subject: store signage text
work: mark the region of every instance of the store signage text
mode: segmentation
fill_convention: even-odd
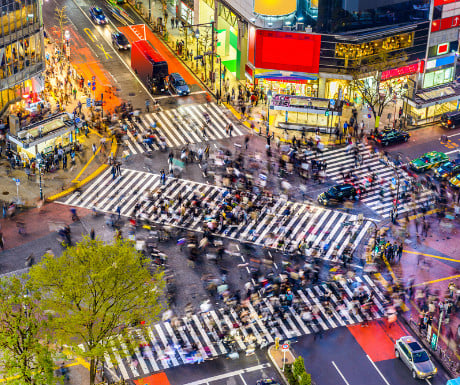
[[[451,28],[460,27],[460,16],[456,16],[454,17],[450,17],[436,20],[432,21],[431,32],[434,32],[442,30],[446,30]]]
[[[381,79],[382,81],[387,80],[393,78],[412,74],[418,72],[423,72],[424,66],[424,60],[420,61],[420,62],[401,67],[399,68],[387,70],[382,72]]]
[[[460,0],[434,0],[434,6],[441,6],[447,4],[454,3]]]

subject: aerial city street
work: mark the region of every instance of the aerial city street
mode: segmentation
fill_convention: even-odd
[[[460,0],[362,0],[358,2],[327,0],[4,0],[0,1],[0,203],[0,380],[8,384],[255,385],[460,385],[460,139]]]

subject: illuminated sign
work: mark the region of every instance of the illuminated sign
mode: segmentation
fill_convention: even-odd
[[[321,40],[321,35],[263,30],[257,30],[255,41],[255,67],[267,69],[311,73],[319,73],[319,67]]]
[[[412,74],[418,72],[423,72],[424,66],[424,62],[423,60],[419,62],[414,64],[412,64],[394,69],[387,70],[382,72],[381,79],[382,81],[387,80],[389,79],[398,77]]]
[[[442,30],[446,30],[452,28],[460,27],[460,16],[455,16],[453,17],[449,17],[432,21],[431,30],[431,32],[434,32]]]
[[[441,55],[445,54],[449,52],[449,43],[442,43],[437,46],[437,55]]]
[[[269,16],[278,16],[287,15],[292,13],[296,11],[297,5],[297,0],[254,0],[254,12],[258,14]]]
[[[454,3],[460,0],[434,0],[434,6],[440,6],[451,3]]]

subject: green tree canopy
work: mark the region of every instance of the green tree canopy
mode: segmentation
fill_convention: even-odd
[[[0,350],[1,360],[0,367],[4,378],[8,378],[8,384],[20,384],[49,385],[54,383],[54,375],[52,355],[48,343],[45,338],[47,325],[47,316],[40,310],[38,292],[30,291],[25,277],[13,277],[0,279]]]
[[[91,240],[87,238],[75,246],[67,249],[58,257],[48,255],[38,264],[33,267],[30,272],[31,281],[35,288],[43,293],[42,307],[54,315],[50,322],[57,339],[71,346],[90,361],[90,384],[94,384],[97,367],[108,347],[112,337],[121,333],[126,326],[137,324],[142,320],[148,323],[153,322],[162,310],[161,301],[164,285],[161,272],[157,271],[152,274],[147,268],[149,262],[142,254],[135,250],[133,243],[129,241],[119,240],[112,244],[106,244],[99,240]],[[83,352],[78,347],[79,343],[84,345]]]

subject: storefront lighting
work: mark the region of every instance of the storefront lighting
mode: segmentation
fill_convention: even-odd
[[[195,32],[195,37],[198,39],[200,35],[200,32],[198,28],[197,28]]]
[[[285,24],[286,25],[288,26],[292,24],[291,23],[290,21],[286,21]]]

